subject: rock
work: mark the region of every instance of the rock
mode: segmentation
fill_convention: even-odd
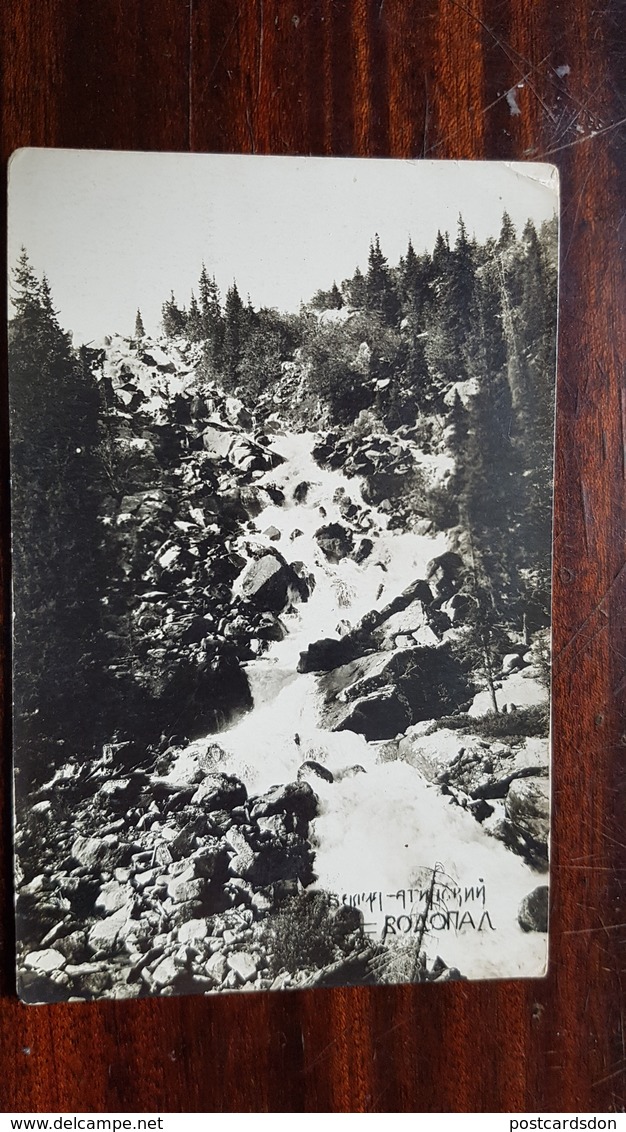
[[[476,600],[469,595],[457,592],[440,606],[441,611],[447,615],[451,624],[454,625],[464,621],[470,612],[476,605]]]
[[[374,545],[372,539],[366,537],[361,539],[357,547],[352,554],[354,560],[357,564],[361,564],[371,555]]]
[[[91,870],[96,870],[106,862],[110,862],[112,849],[117,845],[117,840],[113,835],[110,839],[78,836],[71,845],[71,856],[81,865]]]
[[[190,919],[179,927],[177,934],[178,939],[181,944],[192,944],[201,942],[206,939],[209,934],[208,925],[206,919]]]
[[[201,806],[204,812],[231,810],[236,806],[244,804],[247,799],[247,791],[245,786],[238,778],[222,773],[212,773],[205,778],[195,791],[192,798],[193,806]]]
[[[267,528],[263,533],[270,541],[276,541],[280,540],[281,536],[281,532],[277,527],[272,525]]]
[[[43,973],[34,969],[26,969],[18,972],[17,983],[18,994],[21,1001],[30,1004],[46,1004],[67,1001],[69,995],[68,980],[65,971],[53,972],[49,974]]]
[[[459,665],[445,646],[433,647],[424,646],[400,650],[392,653],[384,652],[361,658],[320,678],[319,684],[324,700],[320,716],[321,727],[333,730],[352,730],[362,734],[369,740],[391,739],[415,722],[437,718],[454,710],[467,697],[467,683]]]
[[[439,601],[447,601],[459,587],[464,566],[462,558],[456,552],[448,551],[432,559],[427,568],[427,577],[433,597]]]
[[[274,839],[285,840],[291,831],[287,824],[287,815],[278,813],[265,817],[257,817],[256,824],[260,839]]]
[[[293,498],[296,503],[301,504],[306,501],[310,487],[310,484],[306,481],[302,481],[295,486],[293,493]]]
[[[317,762],[313,760],[306,760],[298,770],[297,777],[298,781],[306,780],[307,776],[313,776],[329,783],[334,782],[334,776],[328,769]]]
[[[351,634],[347,634],[338,640],[334,638],[324,638],[310,644],[307,650],[301,653],[297,668],[299,673],[316,672],[328,672],[353,660],[363,652],[363,646],[353,638]]]
[[[256,631],[259,638],[264,641],[281,641],[287,636],[287,629],[279,617],[273,613],[266,612],[261,615],[258,623],[256,627]]]
[[[158,987],[163,987],[172,984],[180,974],[181,968],[172,954],[161,960],[151,974],[153,983]]]
[[[374,692],[360,698],[351,704],[340,723],[333,728],[338,731],[349,730],[362,735],[369,741],[392,738],[402,733],[412,721],[410,708],[398,690],[393,688],[385,688],[378,692]]]
[[[347,778],[355,777],[358,774],[367,773],[364,767],[360,764],[356,764],[345,768],[335,775],[335,781],[342,781]],[[377,761],[386,761],[381,759]]]
[[[204,968],[207,973],[215,983],[220,984],[224,981],[228,970],[226,959],[222,953],[218,951],[211,955]]]
[[[70,977],[75,988],[81,995],[85,995],[89,998],[95,998],[99,997],[108,991],[112,984],[111,972],[99,964],[89,963],[66,966],[66,973]]]
[[[258,610],[281,613],[292,600],[308,600],[308,591],[296,574],[295,570],[276,554],[269,552],[249,563],[238,580],[238,588],[245,600],[250,601]]]
[[[424,603],[420,600],[414,600],[403,609],[395,612],[381,620],[375,634],[376,640],[387,641],[393,646],[396,637],[401,634],[412,634],[431,624]]]
[[[103,951],[110,952],[113,948],[118,936],[128,919],[127,909],[122,909],[95,923],[88,933],[88,944],[93,952]]]
[[[179,877],[173,878],[168,884],[167,889],[169,896],[174,903],[183,903],[196,902],[201,903],[205,895],[207,887],[206,881],[202,878],[193,877],[193,870],[187,870]]]
[[[203,431],[202,435],[203,447],[212,459],[223,459],[227,456],[235,434],[231,429],[219,427],[215,424],[211,424]]]
[[[228,854],[225,846],[216,840],[210,845],[206,843],[190,857],[190,864],[193,869],[195,877],[203,878],[218,883],[226,878],[228,867]]]
[[[262,796],[251,800],[252,805],[251,814],[254,818],[265,817],[277,814],[292,814],[308,823],[318,814],[318,798],[308,783],[298,782],[274,786]]]
[[[502,675],[509,675],[524,665],[518,653],[509,653],[504,656],[502,662]]]
[[[95,902],[95,907],[109,914],[113,913],[123,908],[132,902],[133,898],[133,891],[129,885],[119,883],[118,881],[112,880],[103,885]]]
[[[224,407],[226,417],[230,424],[240,427],[247,430],[253,428],[253,418],[251,413],[244,405],[242,401],[233,396],[227,396]]]
[[[348,905],[342,904],[338,907],[333,909],[330,914],[330,920],[331,932],[334,940],[341,945],[347,938],[352,936],[355,932],[361,934],[363,930],[364,917],[362,912],[358,908]]]
[[[223,749],[216,743],[209,743],[206,748],[196,752],[196,760],[201,769],[205,774],[213,772],[225,756]]]
[[[79,916],[87,916],[92,913],[96,898],[100,890],[100,884],[96,876],[69,876],[59,881],[59,889],[63,896],[67,898],[73,912]]]
[[[344,558],[350,555],[353,549],[353,534],[339,523],[332,523],[318,529],[315,533],[315,537],[325,557],[332,563],[337,564]]]
[[[60,951],[70,962],[74,963],[85,961],[87,957],[87,933],[81,930],[77,930],[65,935],[56,940],[55,945],[56,950]]]
[[[510,785],[505,804],[506,815],[516,827],[540,844],[547,844],[549,832],[550,816],[549,784],[547,778],[528,777],[514,780]]]
[[[308,842],[292,835],[288,844],[277,841],[263,843],[258,850],[230,859],[230,871],[254,886],[263,888],[284,881],[298,881],[305,886],[313,881],[312,854]]]
[[[408,761],[422,770],[430,780],[442,785],[449,784],[464,791],[473,799],[492,799],[505,798],[512,783],[519,778],[547,776],[548,745],[546,740],[527,739],[515,749],[504,743],[493,743],[489,745],[473,736],[465,737],[462,732],[452,733],[446,729],[444,737],[441,732],[431,738],[407,736],[401,743]],[[434,760],[427,757],[419,764],[419,749],[433,751],[433,742],[438,736],[440,740],[440,751],[434,751]],[[408,749],[410,745],[414,746],[413,758]]]
[[[47,973],[58,970],[64,966],[66,962],[66,957],[60,950],[50,948],[31,952],[25,956],[23,962],[26,967],[34,968],[40,971]]]
[[[526,931],[548,932],[549,906],[549,886],[542,885],[537,887],[523,899],[518,912],[518,921],[521,928]]]
[[[257,959],[248,952],[242,951],[237,951],[232,953],[228,956],[226,961],[228,969],[236,974],[241,982],[247,982],[253,979],[257,971]]]
[[[446,968],[431,981],[440,983],[450,981],[465,981],[465,978],[455,966],[450,968]]]

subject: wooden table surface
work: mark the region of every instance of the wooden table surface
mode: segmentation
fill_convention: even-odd
[[[4,744],[2,990],[0,1005],[0,1108],[4,1111],[366,1112],[371,1111],[624,1111],[626,1066],[623,979],[626,974],[625,853],[626,718],[625,557],[626,506],[626,293],[624,282],[626,113],[625,4],[611,0],[357,0],[4,0],[0,14],[2,52],[2,156],[23,145],[140,149],[445,158],[546,159],[559,165],[562,179],[562,213],[554,598],[554,755],[551,962],[546,980],[351,989],[226,997],[24,1007],[14,997],[10,869],[9,736]],[[7,479],[6,410],[3,419],[3,484]],[[5,494],[3,577],[8,579]]]

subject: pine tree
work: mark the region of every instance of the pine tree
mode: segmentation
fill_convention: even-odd
[[[414,250],[411,239],[409,239],[406,255],[401,262],[399,273],[399,286],[404,314],[419,317],[422,313],[425,297],[425,284],[424,273],[421,263]]]
[[[93,715],[85,719],[76,689],[79,684],[88,697],[99,679],[97,660],[101,586],[105,574],[101,554],[102,534],[98,517],[102,474],[97,456],[99,392],[91,371],[90,353],[85,347],[78,358],[72,352],[69,336],[60,327],[47,280],[38,281],[23,251],[14,274],[13,315],[9,325],[9,349],[14,571],[14,665],[16,694],[15,738],[20,764],[28,777],[46,775],[49,760],[64,754],[58,744],[72,742],[75,749],[88,749],[97,722]]]
[[[186,332],[189,339],[194,342],[202,340],[203,334],[203,326],[201,313],[193,290],[191,294],[191,299],[187,316]]]
[[[235,282],[233,282],[226,295],[224,318],[224,334],[222,350],[223,374],[225,388],[232,390],[237,386],[238,368],[241,357],[244,317],[244,307]]]
[[[370,246],[368,261],[368,271],[366,279],[366,301],[368,310],[376,313],[389,325],[393,325],[397,322],[399,313],[399,302],[388,267],[388,262],[381,249],[379,237],[376,233],[374,239]]]
[[[497,246],[499,252],[507,251],[516,241],[516,229],[510,216],[506,210],[503,213],[500,233]]]
[[[167,337],[174,337],[185,334],[186,328],[186,314],[185,310],[178,307],[172,290],[170,299],[163,304],[162,309],[162,319],[163,331]]]
[[[219,290],[214,277],[210,278],[203,262],[198,286],[200,315],[202,332],[201,336],[205,343],[205,359],[210,369],[214,372],[219,368],[221,360],[221,353],[224,331],[224,322],[221,309]]]
[[[140,310],[138,308],[136,313],[135,328],[134,336],[137,341],[141,340],[145,335],[145,330]]]
[[[352,278],[344,281],[342,285],[342,289],[347,298],[349,305],[356,310],[361,310],[365,309],[367,302],[367,287],[365,278],[359,267],[357,267]]]

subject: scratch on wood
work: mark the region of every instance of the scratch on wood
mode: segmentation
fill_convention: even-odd
[[[250,139],[251,149],[252,154],[256,154],[256,147],[253,128],[250,115],[250,111],[249,107],[246,107],[246,120]]]
[[[624,422],[626,418],[626,397],[624,389],[620,389],[619,394],[619,427],[621,443],[621,479],[626,480],[626,439],[624,426]]]
[[[583,514],[584,528],[584,538],[585,550],[588,556],[590,548],[590,531],[593,520],[590,512],[588,491],[584,483],[581,481],[580,487],[581,501]]]
[[[193,0],[189,0],[189,39],[188,62],[188,146],[189,150],[193,150],[193,116],[192,118],[193,91]]]
[[[551,155],[568,149],[583,143],[593,140],[626,124],[626,117],[597,130],[593,130],[588,133],[560,146],[543,151],[540,156],[542,159]]]
[[[423,151],[422,156],[426,159],[427,151],[427,145],[429,121],[429,115],[430,109],[428,87],[428,80],[426,74],[424,76],[425,98],[424,120],[423,135]]]
[[[260,97],[263,60],[264,30],[264,0],[260,0],[260,19],[259,42],[258,77],[257,75],[257,98]]]
[[[564,656],[583,633],[591,620],[597,613],[601,613],[606,617],[606,611],[602,608],[603,604],[619,583],[626,571],[626,561],[620,568],[613,580],[599,601],[594,607],[579,627],[555,656],[555,662],[562,659]]]
[[[229,31],[224,40],[213,65],[205,81],[207,85],[210,83],[215,73],[228,44],[237,26],[239,19],[239,12],[237,12]]]

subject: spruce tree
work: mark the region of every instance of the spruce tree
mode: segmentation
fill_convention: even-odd
[[[186,330],[186,314],[185,310],[178,307],[172,290],[170,299],[163,304],[162,309],[162,319],[163,331],[167,337],[174,337],[185,334]]]
[[[235,282],[233,282],[226,295],[224,315],[224,334],[222,352],[224,387],[230,390],[234,390],[238,380],[238,368],[241,357],[244,317],[244,307]]]
[[[203,334],[203,329],[201,313],[193,290],[191,294],[191,299],[187,316],[186,332],[189,339],[194,342],[202,340]]]
[[[388,262],[381,249],[379,237],[376,233],[374,239],[370,246],[368,261],[368,271],[366,279],[366,301],[368,311],[378,314],[387,325],[393,325],[397,322],[399,313],[399,302],[388,266]]]
[[[46,776],[51,760],[62,758],[70,741],[72,753],[89,748],[97,723],[93,712],[84,712],[84,704],[99,681],[98,662],[101,587],[105,575],[102,556],[102,531],[98,520],[102,473],[97,455],[99,394],[90,366],[90,353],[84,347],[79,357],[73,354],[69,336],[60,327],[47,280],[38,281],[23,251],[14,274],[12,303],[15,312],[9,324],[9,348],[14,595],[15,740],[19,763],[28,778]]]
[[[140,310],[138,308],[136,313],[135,328],[134,336],[137,341],[141,340],[145,335],[145,330]]]

